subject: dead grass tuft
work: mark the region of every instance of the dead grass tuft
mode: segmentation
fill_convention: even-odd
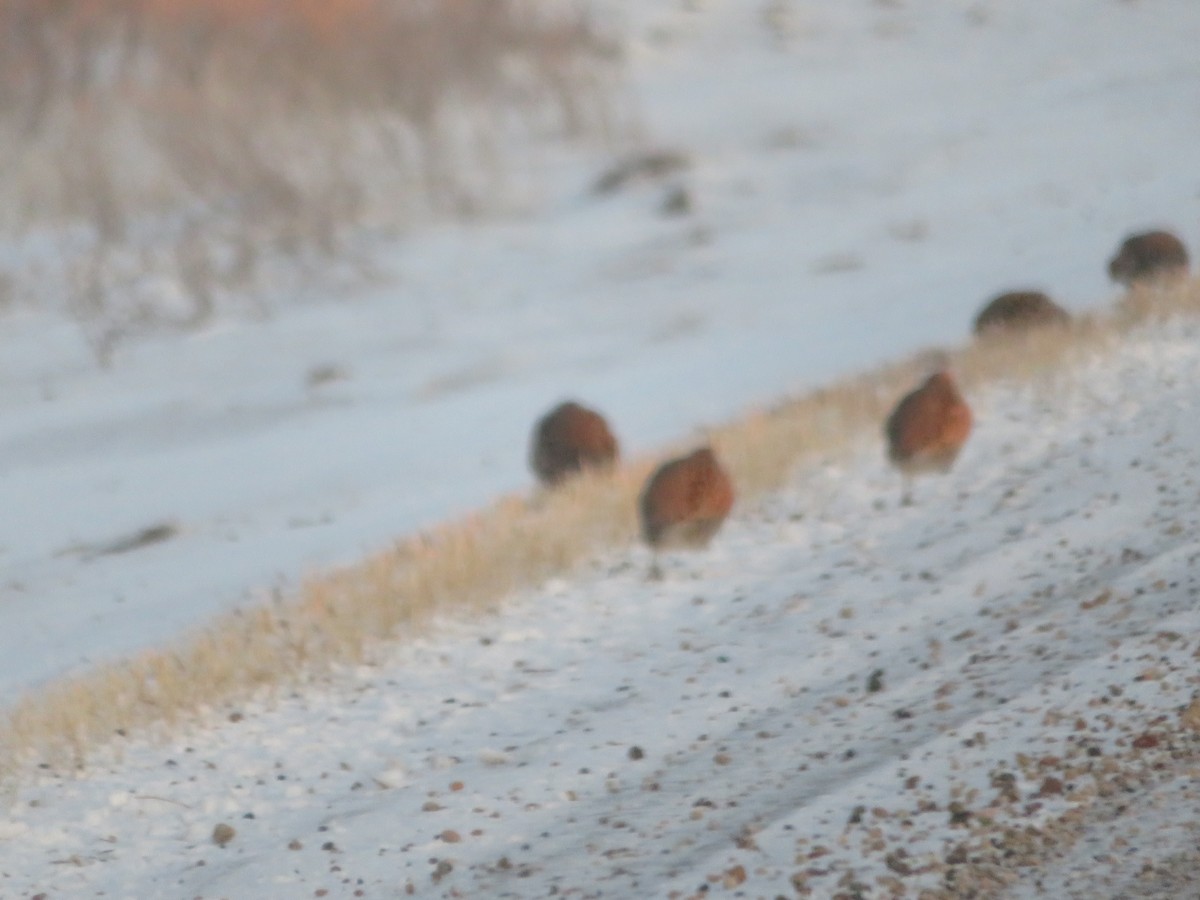
[[[505,497],[476,514],[404,540],[349,567],[311,576],[294,596],[230,614],[173,647],[144,654],[53,685],[25,698],[8,713],[0,731],[0,769],[12,777],[33,762],[79,766],[117,734],[168,728],[213,707],[243,700],[260,689],[293,684],[340,664],[369,662],[377,648],[420,632],[438,615],[493,609],[511,592],[566,572],[601,549],[629,545],[637,538],[636,499],[654,461],[637,459],[611,472],[587,472],[551,492]],[[864,440],[881,440],[879,429],[888,409],[925,373],[927,355],[919,354],[749,414],[709,432],[745,500],[781,486],[797,466],[843,454]],[[1001,380],[1033,382],[1112,345],[1139,326],[1178,315],[1200,316],[1200,280],[1171,289],[1129,294],[1111,313],[1079,317],[1070,326],[996,340],[976,341],[950,354],[967,392]]]

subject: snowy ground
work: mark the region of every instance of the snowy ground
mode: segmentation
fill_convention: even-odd
[[[951,475],[919,482],[915,506],[899,506],[899,481],[872,440],[847,462],[800,473],[788,488],[756,505],[743,504],[708,553],[670,556],[664,581],[647,581],[648,552],[637,547],[596,560],[573,578],[512,598],[500,615],[447,625],[439,636],[395,649],[379,665],[346,671],[293,696],[214,713],[207,725],[164,745],[129,740],[116,760],[75,774],[48,770],[17,793],[0,826],[0,893],[7,897],[674,897],[719,896],[915,897],[919,888],[991,886],[1040,859],[1047,840],[1068,852],[1062,863],[1028,872],[1011,897],[1109,897],[1159,874],[1155,864],[1195,846],[1200,797],[1200,717],[1195,660],[1200,653],[1200,394],[1200,322],[1137,334],[1117,352],[1035,387],[996,386],[972,397],[978,429]]]
[[[647,584],[641,548],[598,559],[579,576],[511,600],[501,615],[466,624],[292,697],[214,713],[215,722],[164,747],[129,739],[119,758],[74,774],[48,770],[16,788],[0,830],[0,897],[151,897],[461,896],[685,897],[701,893],[885,897],[900,887],[984,884],[1043,854],[1031,825],[1064,847],[1056,864],[1028,870],[1012,897],[1188,896],[1195,864],[1199,709],[1191,705],[1200,635],[1196,569],[1199,334],[1183,326],[1147,335],[1046,391],[999,388],[974,398],[979,428],[954,474],[919,486],[917,506],[898,509],[899,483],[870,444],[849,464],[802,475],[786,492],[738,513],[708,554],[673,558],[666,581]],[[588,192],[605,159],[546,157],[548,175],[523,220],[414,235],[376,261],[397,279],[329,302],[277,303],[273,317],[125,348],[111,371],[97,371],[73,325],[28,312],[6,318],[0,346],[0,495],[11,514],[0,527],[0,687],[10,699],[49,678],[153,644],[323,566],[529,485],[524,458],[529,425],[554,401],[574,395],[607,411],[629,451],[638,454],[747,407],[935,342],[962,340],[981,301],[1000,288],[1041,285],[1074,310],[1109,302],[1103,263],[1128,229],[1167,224],[1200,249],[1200,185],[1191,152],[1200,136],[1200,5],[1191,0],[1011,0],[994,3],[607,2],[630,30],[630,84],[651,142],[691,156],[689,171],[602,198]],[[691,194],[694,213],[665,217],[659,206],[676,186]],[[155,524],[169,524],[162,542],[128,541]],[[221,822],[236,830],[223,848],[211,840]]]
[[[278,299],[266,322],[226,322],[201,334],[125,347],[111,371],[97,371],[74,325],[29,312],[6,317],[0,347],[0,498],[12,513],[0,526],[1,687],[10,697],[49,678],[171,638],[184,628],[294,582],[306,569],[338,562],[529,484],[524,447],[534,418],[566,395],[596,404],[611,416],[627,449],[640,453],[757,403],[933,342],[961,340],[981,301],[1000,288],[1040,284],[1073,309],[1108,302],[1103,263],[1127,229],[1154,224],[1175,226],[1193,248],[1200,246],[1195,168],[1200,5],[1188,0],[933,3],[603,2],[629,36],[629,86],[650,142],[690,156],[688,172],[602,198],[588,190],[607,162],[599,152],[568,159],[548,150],[525,219],[411,236],[375,260],[395,281],[325,302]],[[664,217],[659,205],[674,186],[688,190],[695,212]],[[168,539],[150,545],[132,539],[156,524]]]

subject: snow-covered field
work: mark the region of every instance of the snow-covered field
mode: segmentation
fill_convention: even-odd
[[[1004,825],[1084,837],[1063,866],[1018,885],[1015,896],[1117,896],[1143,864],[1194,848],[1189,705],[1196,636],[1196,333],[1173,325],[1040,391],[999,387],[975,398],[979,428],[953,475],[919,485],[916,507],[896,508],[900,485],[871,445],[845,466],[804,474],[782,495],[742,508],[708,554],[674,559],[665,582],[648,584],[640,548],[597,559],[580,577],[513,599],[495,619],[446,625],[441,635],[272,706],[264,702],[164,747],[129,741],[119,761],[17,787],[0,834],[0,896],[226,897],[415,896],[689,896],[702,890],[750,896],[889,896],[885,878],[908,887],[989,877],[990,867],[1034,852]],[[524,457],[529,426],[552,402],[573,395],[609,413],[628,452],[640,454],[753,405],[932,343],[962,341],[979,304],[998,289],[1039,285],[1077,311],[1110,302],[1103,263],[1127,230],[1164,224],[1200,248],[1200,182],[1191,157],[1200,137],[1200,5],[1191,0],[928,3],[673,2],[603,3],[629,33],[629,85],[651,144],[687,154],[689,170],[601,198],[588,191],[607,159],[547,152],[545,177],[522,219],[413,235],[377,259],[395,280],[330,301],[278,302],[273,317],[127,347],[110,371],[97,370],[73,325],[31,312],[7,317],[0,347],[0,494],[12,513],[0,527],[0,682],[10,699],[47,680],[170,638],[303,575],[530,484]],[[663,198],[682,186],[695,211],[664,216]],[[142,529],[169,522],[166,541],[124,548]],[[1137,826],[1117,799],[1136,785]],[[210,837],[222,821],[237,831],[222,849]]]
[[[1055,889],[1023,881],[1013,896],[1107,897],[1165,855],[1195,846],[1200,744],[1195,658],[1200,652],[1200,456],[1200,324],[1190,322],[1133,336],[1120,351],[1034,387],[997,386],[973,397],[978,429],[952,475],[919,483],[916,506],[899,506],[899,478],[885,467],[879,446],[864,446],[849,462],[802,473],[781,493],[740,509],[708,554],[670,556],[663,581],[648,580],[649,552],[639,547],[601,557],[577,576],[513,598],[503,611],[396,650],[380,665],[342,672],[285,699],[228,710],[166,745],[129,740],[118,760],[77,774],[51,771],[20,791],[1,826],[0,894],[15,897],[545,897],[794,896],[916,896],[916,889],[997,885],[1018,866],[1038,862],[1045,842],[1090,837]],[[222,823],[234,830],[222,847],[213,838]]]
[[[338,562],[530,484],[524,449],[533,419],[566,395],[604,409],[630,452],[644,452],[755,404],[931,343],[962,340],[977,308],[994,290],[1041,284],[1075,310],[1109,301],[1103,264],[1127,229],[1158,223],[1177,228],[1192,248],[1200,245],[1197,173],[1200,7],[1192,0],[1013,0],[1002,3],[604,3],[630,35],[629,87],[651,145],[677,149],[694,161],[690,172],[602,198],[588,192],[607,159],[546,153],[546,172],[523,220],[414,235],[378,257],[394,282],[324,302],[280,299],[266,322],[228,322],[195,336],[127,346],[111,371],[98,371],[74,325],[31,314],[7,317],[0,346],[0,496],[12,514],[0,526],[1,686],[10,695],[54,676],[151,644],[296,580],[305,570]],[[168,523],[179,529],[173,539],[126,553],[102,552],[150,526]],[[659,214],[663,194],[677,183],[690,191],[696,212],[678,218]]]

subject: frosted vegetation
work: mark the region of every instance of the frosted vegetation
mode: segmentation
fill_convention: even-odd
[[[514,207],[529,173],[525,160],[540,142],[605,135],[610,129],[615,46],[593,29],[578,7],[493,0],[428,3],[417,0],[101,0],[8,0],[0,5],[0,156],[6,170],[0,205],[0,231],[8,245],[4,300],[9,304],[49,304],[64,296],[100,360],[108,363],[122,340],[158,331],[188,329],[209,323],[220,308],[242,315],[257,312],[284,284],[293,291],[327,268],[360,278],[370,271],[361,253],[364,234],[387,235],[430,218],[472,218]]]

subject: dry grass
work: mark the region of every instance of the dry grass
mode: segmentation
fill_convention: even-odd
[[[0,733],[3,767],[11,776],[31,762],[80,765],[115,734],[175,725],[215,706],[235,703],[261,688],[294,684],[336,665],[366,661],[386,642],[416,635],[438,614],[458,614],[496,607],[508,593],[565,572],[601,549],[628,545],[636,539],[635,499],[654,461],[637,459],[608,474],[587,473],[554,491],[531,498],[507,496],[477,514],[401,542],[348,568],[310,577],[294,598],[279,598],[261,608],[232,613],[174,647],[149,653],[52,686],[27,698],[10,711]],[[917,381],[927,365],[923,353],[831,385],[714,429],[711,434],[744,500],[781,486],[797,466],[845,453],[864,440],[879,440],[880,423],[895,401]],[[1048,330],[1017,339],[974,342],[950,355],[968,392],[1000,380],[1035,381],[1116,343],[1132,329],[1161,317],[1200,314],[1200,282],[1190,282],[1167,293],[1147,291],[1130,295],[1110,313],[1081,318],[1068,328]]]
[[[352,235],[400,229],[431,217],[470,216],[504,208],[512,177],[540,139],[605,135],[612,126],[610,97],[617,53],[578,5],[549,0],[6,0],[0,0],[0,236],[12,240],[51,233],[73,300],[70,308],[102,362],[122,338],[157,326],[191,327],[208,319],[221,302],[233,306],[302,265],[298,284],[350,255]],[[40,286],[46,273],[32,269],[12,275]],[[144,299],[130,307],[123,297],[139,290]],[[160,298],[164,281],[177,295]]]

